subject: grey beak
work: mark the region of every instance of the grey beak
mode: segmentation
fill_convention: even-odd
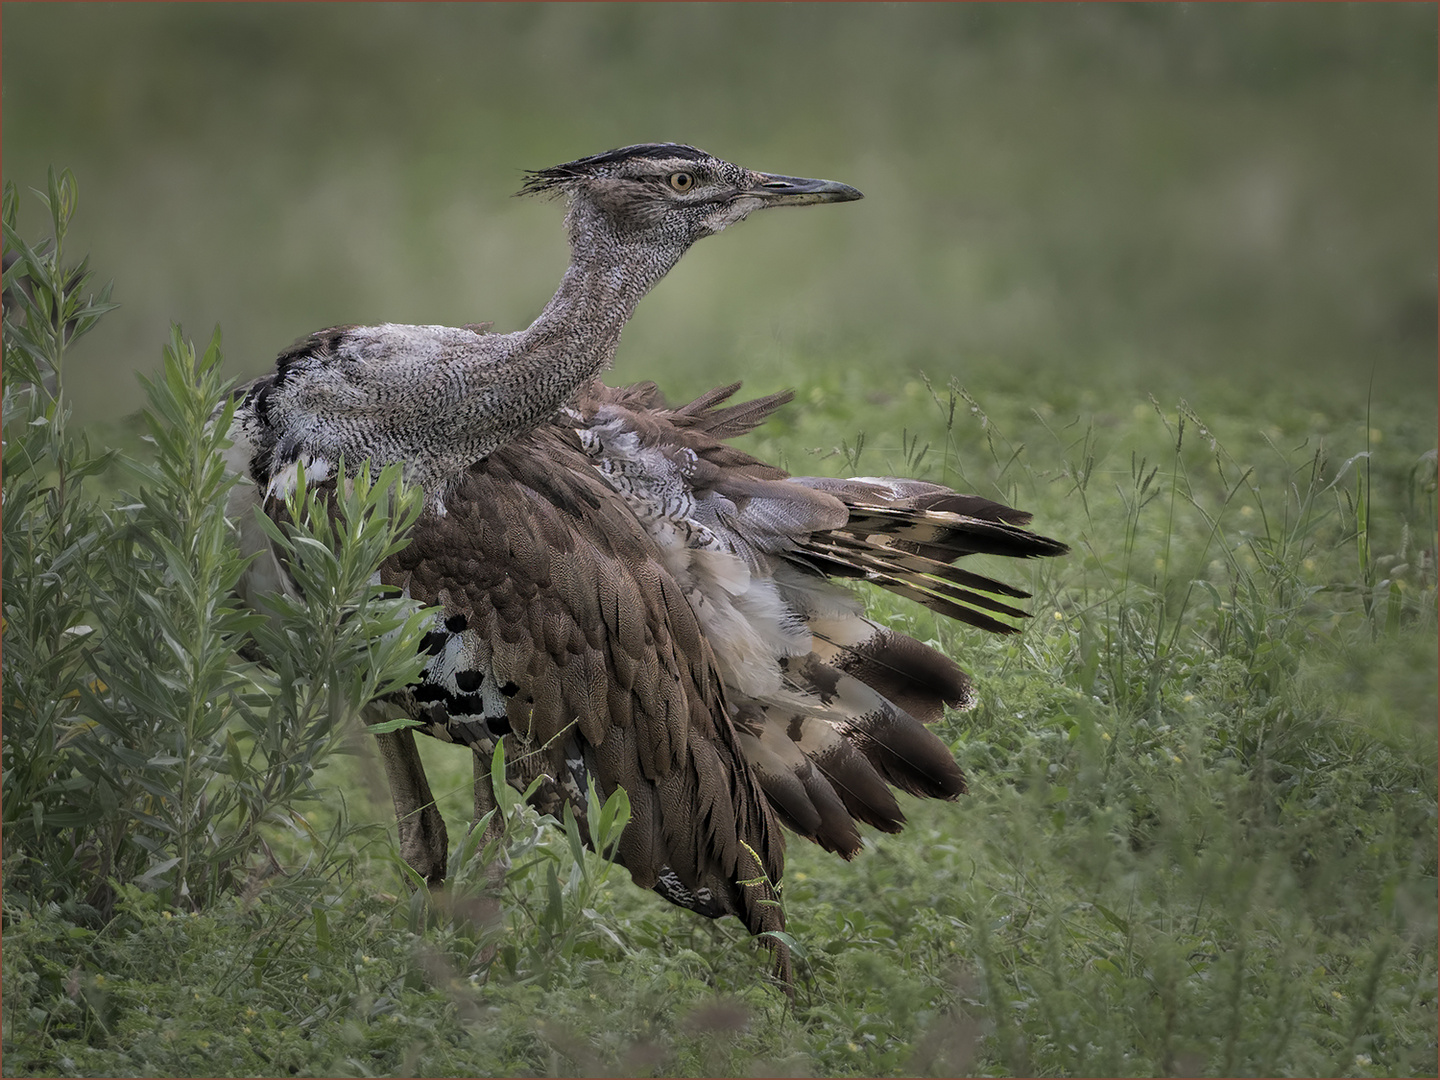
[[[767,206],[807,205],[819,203],[852,201],[864,198],[860,191],[846,184],[828,180],[800,178],[774,174],[756,173],[751,187],[744,194],[762,199]]]

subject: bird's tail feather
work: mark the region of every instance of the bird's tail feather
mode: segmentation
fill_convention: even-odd
[[[788,692],[743,705],[736,721],[742,748],[773,808],[793,831],[849,859],[860,850],[859,821],[885,832],[899,832],[906,819],[890,787],[924,797],[954,799],[966,790],[965,781],[949,747],[895,699],[907,701],[927,720],[940,717],[946,704],[963,707],[972,700],[968,678],[952,661],[917,641],[854,617],[814,621],[816,652],[782,661]]]
[[[794,478],[779,480],[837,497],[848,513],[844,523],[796,537],[778,554],[796,569],[775,573],[782,596],[804,619],[811,635],[811,652],[779,660],[790,696],[754,702],[738,726],[745,752],[777,814],[794,830],[849,859],[859,850],[858,821],[887,832],[899,831],[905,820],[891,787],[924,797],[956,799],[967,787],[950,748],[925,726],[942,718],[945,708],[967,709],[975,703],[969,675],[940,651],[865,618],[856,605],[837,600],[813,575],[866,580],[947,616],[991,632],[1012,634],[1018,628],[1003,619],[1024,619],[1027,613],[1009,601],[1028,599],[1026,591],[952,564],[971,553],[1026,558],[1064,553],[1065,545],[1024,529],[1030,515],[995,502],[923,482],[882,478],[847,480]]]
[[[825,619],[815,618],[810,621],[815,656],[823,662],[860,680],[882,697],[926,725],[940,720],[946,707],[962,711],[974,706],[974,692],[969,676],[950,657],[902,633],[890,630],[860,616]]]
[[[797,544],[788,556],[792,561],[827,576],[864,579],[946,616],[990,632],[1011,634],[1019,628],[994,617],[1026,618],[1027,612],[994,598],[1028,599],[1027,592],[952,564],[971,553],[1024,558],[1060,555],[1068,550],[1066,545],[1022,528],[1031,516],[998,503],[922,482],[887,479],[832,480],[827,478],[799,477],[789,481],[839,497],[849,511],[848,520],[838,528],[814,533]]]

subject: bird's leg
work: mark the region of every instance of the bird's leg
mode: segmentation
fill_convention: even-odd
[[[474,818],[470,828],[475,828],[488,812],[494,811],[486,825],[476,850],[484,851],[485,846],[502,835],[504,827],[494,790],[489,756],[474,750],[472,759],[474,774]],[[509,864],[508,856],[502,849],[485,869],[487,881],[497,889],[503,882],[505,872]]]
[[[409,866],[422,876],[432,889],[438,886],[446,879],[448,840],[443,818],[437,809],[411,729],[400,730],[376,735],[396,812],[402,857]]]
[[[500,839],[504,831],[504,824],[494,790],[489,756],[481,753],[477,747],[472,754],[474,778],[474,817],[470,827],[473,831],[489,813],[481,838],[474,850],[483,853],[492,840]],[[497,845],[492,859],[483,867],[486,895],[470,912],[476,921],[498,926],[500,921],[499,897],[510,862],[503,846]],[[498,943],[492,940],[481,946],[472,961],[478,969],[487,970],[494,960],[498,950]]]

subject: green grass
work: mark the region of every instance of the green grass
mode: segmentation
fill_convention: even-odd
[[[616,1073],[1422,1075],[1435,1070],[1435,479],[1385,437],[1371,450],[1369,568],[1359,564],[1355,468],[1317,443],[1281,448],[1249,417],[1198,418],[1137,401],[1100,433],[1094,417],[1050,418],[1007,403],[970,402],[919,385],[903,408],[912,425],[902,439],[867,436],[857,467],[878,470],[916,438],[932,447],[909,472],[950,479],[1011,497],[1076,546],[1072,557],[1032,568],[1035,621],[1022,637],[984,640],[877,594],[880,614],[959,655],[980,680],[981,705],[945,722],[973,788],[959,804],[906,803],[912,824],[901,837],[876,836],[852,865],[794,844],[785,894],[791,930],[805,953],[794,1008],[763,981],[765,962],[737,925],[704,923],[613,876],[580,909],[565,907],[572,939],[549,952],[536,944],[550,896],[543,865],[572,881],[562,834],[541,831],[542,868],[511,874],[497,928],[407,901],[394,855],[383,784],[367,754],[325,772],[358,816],[378,823],[309,905],[267,895],[182,917],[131,891],[117,921],[98,932],[7,899],[7,1073],[597,1074]],[[454,828],[468,815],[470,771],[466,754],[434,743],[424,750]],[[847,428],[819,379],[802,430],[779,428],[760,440],[767,449],[809,461],[807,430]],[[519,946],[520,962],[476,963],[487,940]],[[534,826],[519,822],[512,836],[533,846]]]
[[[268,838],[289,875],[187,914],[156,893],[122,886],[109,923],[76,902],[25,894],[6,846],[3,1071],[8,1075],[1026,1075],[1435,1075],[1437,1064],[1435,13],[1425,6],[817,7],[386,7],[351,8],[5,5],[6,178],[38,185],[49,162],[76,167],[85,201],[70,250],[91,250],[122,306],[74,351],[77,423],[136,454],[140,427],[101,408],[134,408],[131,371],[152,372],[170,320],[225,327],[230,371],[251,374],[295,335],[341,320],[526,321],[563,265],[557,207],[507,200],[519,170],[642,138],[678,136],[755,166],[836,177],[867,191],[862,204],[757,221],[700,247],[640,308],[615,379],[655,378],[676,399],[743,376],[748,394],[796,387],[798,400],[746,446],[798,473],[914,475],[1013,502],[1074,549],[1067,559],[987,568],[1035,592],[1025,634],[986,639],[877,592],[874,610],[960,659],[980,687],[979,706],[942,722],[972,785],[958,804],[905,802],[910,827],[848,863],[792,843],[783,896],[802,956],[794,1006],[765,981],[766,959],[736,923],[699,920],[571,853],[564,833],[512,814],[509,877],[497,897],[458,850],[452,899],[430,910],[405,884],[383,774],[363,733],[319,773],[320,798]],[[421,749],[459,850],[472,797],[468,755],[426,739]]]

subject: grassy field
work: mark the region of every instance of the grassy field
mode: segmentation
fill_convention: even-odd
[[[362,735],[318,774],[322,798],[267,838],[288,877],[194,908],[129,884],[107,921],[67,898],[15,886],[34,880],[5,845],[5,1075],[1433,1075],[1436,1070],[1436,18],[1433,6],[478,6],[4,5],[4,178],[20,187],[20,235],[41,237],[46,166],[74,168],[82,201],[66,250],[91,258],[121,304],[66,359],[72,428],[140,454],[136,371],[153,375],[172,320],[199,338],[222,326],[228,374],[249,377],[295,336],[343,321],[527,323],[564,267],[558,207],[509,197],[524,169],[648,138],[684,139],[754,167],[844,180],[867,192],[863,203],[758,219],[701,246],[647,300],[627,332],[614,380],[653,378],[676,398],[740,377],[750,393],[795,386],[798,401],[747,445],[798,473],[914,475],[1012,501],[1074,549],[1067,560],[990,570],[1035,592],[1025,634],[988,640],[876,593],[874,610],[960,659],[981,686],[978,709],[943,722],[972,786],[959,804],[905,803],[911,826],[847,864],[792,843],[784,898],[802,957],[794,1006],[764,980],[765,960],[737,924],[703,922],[640,891],[517,809],[508,830],[512,869],[495,916],[471,867],[436,911],[406,890],[381,773]],[[463,752],[422,746],[457,843],[469,812],[470,766]],[[6,656],[25,578],[6,562]]]

